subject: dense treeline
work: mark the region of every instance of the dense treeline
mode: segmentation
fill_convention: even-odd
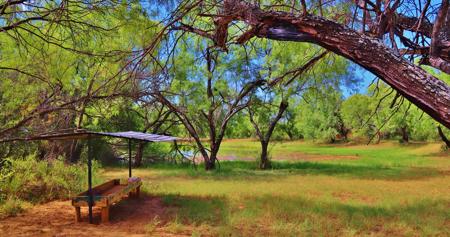
[[[387,85],[382,84],[368,88],[368,92],[363,94],[357,93],[344,97],[339,90],[309,91],[301,97],[291,98],[294,102],[289,106],[278,123],[272,138],[280,140],[287,139],[301,139],[310,140],[321,143],[347,142],[352,141],[378,143],[382,139],[393,139],[401,142],[418,141],[441,141],[438,130],[438,124],[431,118],[406,100],[396,106],[395,100],[402,100]],[[229,133],[229,137],[246,138],[256,136],[247,112],[237,115],[234,129]]]

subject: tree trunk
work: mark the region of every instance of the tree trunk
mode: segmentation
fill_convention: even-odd
[[[438,133],[444,143],[446,144],[447,148],[450,148],[450,141],[445,135],[440,126],[438,126]]]
[[[382,137],[382,133],[379,131],[377,131],[377,140],[376,144],[379,144],[381,141]]]
[[[137,149],[135,157],[135,167],[140,167],[142,164],[143,151],[145,147],[146,143],[142,142],[140,142]]]
[[[205,159],[205,169],[206,171],[213,170],[216,168],[215,161],[216,161],[216,157],[213,157],[211,156],[207,159]]]
[[[71,163],[76,163],[80,160],[82,148],[82,146],[79,141],[75,140],[74,139],[71,143],[68,156]]]
[[[216,167],[216,163],[218,151],[219,151],[220,143],[219,144],[215,143],[212,143],[211,146],[211,150],[208,161],[205,161],[205,170],[214,170]]]
[[[345,128],[342,130],[343,139],[344,137],[344,142],[348,142],[348,137],[349,129]]]
[[[262,169],[267,169],[271,168],[271,164],[268,155],[268,144],[270,144],[266,141],[261,141],[261,152],[259,168]]]
[[[340,139],[343,139],[345,143],[346,142],[348,141],[348,137],[349,129],[347,128],[346,127],[340,114],[341,113],[336,112],[335,115],[338,118],[339,124],[337,128],[338,131],[340,136]]]
[[[68,154],[69,149],[70,147],[68,143],[64,141],[49,141],[47,147],[47,151],[45,154],[45,160],[52,160],[56,159],[60,156],[63,155]]]
[[[290,131],[288,131],[287,134],[289,138],[289,140],[293,140],[293,136],[294,137],[292,132]]]
[[[46,147],[43,147],[41,142],[38,146],[37,151],[38,155],[37,153],[37,156],[39,160],[44,160],[46,156],[47,151]]]
[[[288,136],[289,140],[293,140],[294,138],[293,130],[292,127],[287,127],[283,129],[284,131]]]
[[[336,22],[308,14],[299,16],[285,12],[263,11],[257,6],[241,0],[227,0],[224,4],[223,16],[217,18],[216,36],[226,37],[227,34],[220,31],[228,30],[228,24],[236,20],[241,20],[253,27],[251,31],[245,33],[239,42],[243,43],[254,36],[283,41],[310,42],[321,46],[358,64],[379,77],[406,98],[443,125],[450,129],[450,87],[418,66],[407,61],[386,46],[379,40],[356,31]],[[221,39],[214,41],[218,44],[225,41]],[[222,48],[226,45],[217,45]]]
[[[271,167],[270,160],[269,162],[268,155],[268,145],[276,125],[281,118],[288,106],[288,102],[284,100],[282,100],[278,108],[278,112],[275,118],[273,118],[272,122],[271,120],[269,126],[265,134],[263,132],[260,128],[258,124],[254,119],[253,116],[254,116],[252,111],[250,107],[248,108],[250,121],[253,125],[255,129],[257,135],[261,144],[261,150],[260,163],[259,165],[260,169],[266,169]]]
[[[401,130],[402,136],[402,140],[404,143],[408,143],[409,141],[409,137],[406,125],[405,127],[402,127]]]

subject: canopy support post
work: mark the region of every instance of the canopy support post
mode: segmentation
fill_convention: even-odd
[[[129,177],[132,177],[132,163],[131,158],[132,160],[131,151],[131,139],[128,139],[128,145],[129,161]]]
[[[93,224],[93,213],[92,211],[93,201],[92,180],[92,150],[91,137],[89,134],[88,139],[88,194],[89,198],[88,202],[89,212],[89,223],[92,224]]]

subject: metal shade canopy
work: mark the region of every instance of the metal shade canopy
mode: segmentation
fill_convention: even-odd
[[[12,138],[1,140],[0,139],[0,143],[4,142],[21,141],[46,140],[65,140],[84,139],[88,139],[94,137],[99,137],[104,136],[108,137],[125,138],[134,140],[138,140],[148,142],[164,142],[171,141],[180,140],[180,138],[170,136],[154,134],[133,131],[119,132],[97,132],[80,129],[76,130],[62,130],[53,132],[45,133],[37,135],[24,137]]]
[[[92,210],[93,201],[92,182],[92,148],[91,139],[97,137],[108,137],[123,138],[128,139],[129,171],[129,177],[133,176],[131,170],[132,166],[131,157],[131,140],[135,140],[147,142],[168,142],[172,141],[181,140],[180,138],[170,136],[146,133],[133,131],[119,132],[98,132],[90,131],[82,129],[66,129],[42,134],[38,135],[18,138],[13,138],[2,140],[0,140],[0,143],[19,141],[49,140],[65,140],[88,139],[88,192],[89,200],[88,204],[89,208],[89,221],[92,225],[93,221]]]
[[[151,142],[162,142],[179,140],[179,138],[174,137],[170,136],[153,134],[138,132],[132,131],[128,131],[126,132],[117,132],[113,133],[99,132],[95,133],[98,135],[108,136],[112,137],[125,138],[144,141]]]

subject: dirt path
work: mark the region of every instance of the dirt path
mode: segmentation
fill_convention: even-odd
[[[0,220],[0,236],[101,236],[176,236],[157,228],[152,233],[147,233],[145,226],[157,216],[164,224],[165,209],[160,198],[156,197],[145,196],[137,200],[126,200],[111,208],[111,221],[107,224],[88,224],[87,217],[87,208],[82,208],[83,222],[77,223],[75,220],[75,212],[69,201],[56,201],[36,206],[17,216]],[[99,223],[100,211],[94,208],[94,222]]]

